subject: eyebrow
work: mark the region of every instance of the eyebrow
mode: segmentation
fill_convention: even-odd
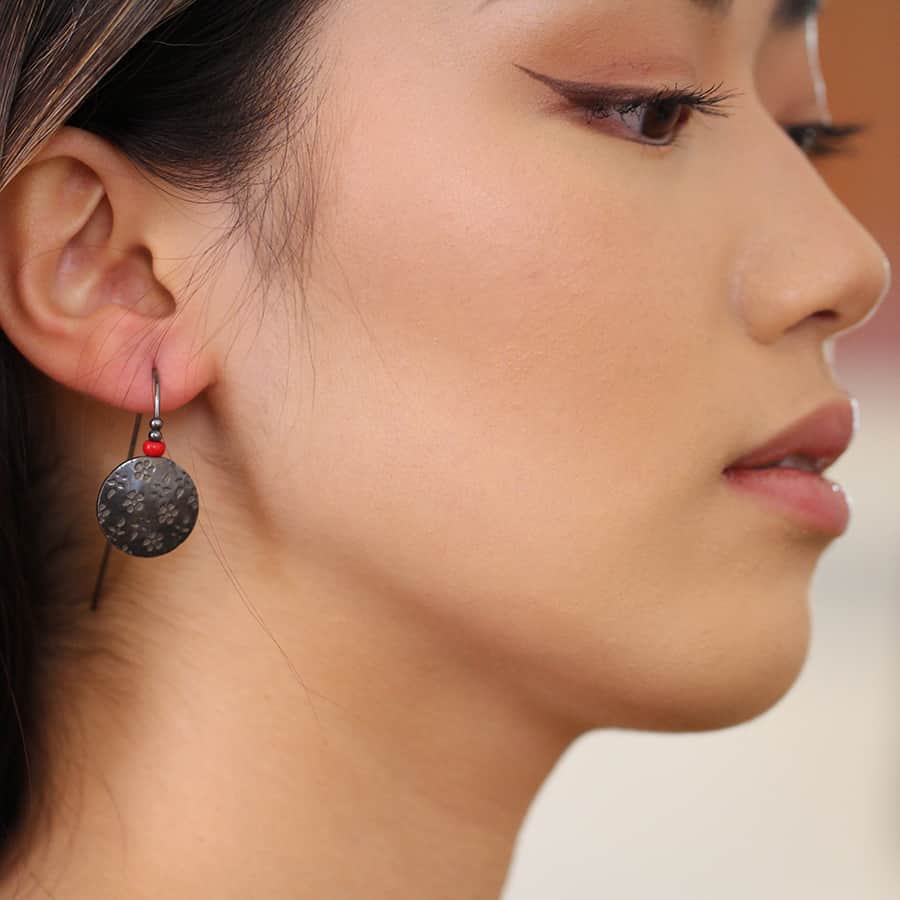
[[[788,29],[797,27],[821,10],[823,0],[779,0],[773,13],[772,22],[775,27],[781,29]],[[727,16],[731,11],[733,0],[688,0],[694,5],[707,10],[722,17]],[[485,8],[499,1],[497,0],[482,0],[475,11],[480,12]]]

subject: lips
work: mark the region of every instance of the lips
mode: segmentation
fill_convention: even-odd
[[[749,495],[808,529],[833,537],[841,536],[849,526],[850,514],[849,500],[840,486],[822,477],[822,473],[844,454],[853,439],[856,428],[856,406],[845,401],[827,405],[793,424],[766,443],[739,458],[724,470],[726,482],[743,494]]]
[[[749,452],[728,466],[725,471],[743,469],[761,469],[787,463],[786,467],[821,473],[835,463],[847,450],[855,434],[856,414],[854,404],[842,401],[827,405],[798,421],[763,445]]]

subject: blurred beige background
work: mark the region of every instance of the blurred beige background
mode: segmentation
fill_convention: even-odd
[[[900,893],[900,302],[900,274],[895,274],[894,290],[869,326],[841,341],[838,350],[839,378],[861,403],[862,429],[851,451],[835,469],[835,477],[846,485],[855,503],[851,532],[833,545],[823,560],[813,587],[813,643],[807,665],[792,692],[767,715],[737,728],[705,735],[664,735],[597,731],[585,736],[567,753],[538,796],[522,829],[504,900],[898,900]],[[900,270],[900,0],[830,0],[822,17],[822,48],[834,119],[869,122],[872,131],[857,140],[857,153],[825,160],[821,170],[834,189],[877,238]]]

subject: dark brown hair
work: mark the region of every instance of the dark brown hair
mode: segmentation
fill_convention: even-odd
[[[0,193],[61,125],[83,128],[110,141],[145,171],[187,191],[223,191],[234,201],[237,222],[253,190],[259,190],[259,167],[307,99],[312,66],[306,54],[326,0],[4,0],[0,28]],[[0,331],[0,781],[0,857],[37,805],[40,793],[36,680],[44,630],[49,628],[48,590],[41,580],[50,549],[39,540],[33,528],[39,510],[36,487],[46,463],[47,445],[35,392],[37,373]]]

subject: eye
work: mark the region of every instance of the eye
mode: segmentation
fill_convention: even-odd
[[[612,120],[624,132],[627,139],[640,143],[658,146],[668,146],[674,144],[678,136],[695,112],[716,116],[728,116],[723,104],[735,94],[720,91],[721,84],[705,89],[682,89],[675,87],[629,96],[622,96],[622,91],[611,90],[598,96],[577,98],[577,104],[585,110],[585,117],[588,122],[596,120]]]
[[[785,130],[794,142],[810,157],[819,157],[847,151],[848,147],[848,139],[864,131],[866,126],[855,124],[843,124],[837,125],[821,122],[812,122],[785,126]]]
[[[669,97],[656,100],[642,101],[631,104],[609,107],[601,106],[587,110],[587,119],[612,118],[620,122],[638,141],[659,146],[666,146],[673,143],[678,133],[691,117],[693,108],[676,97]]]
[[[693,86],[682,87],[675,85],[659,89],[589,83],[557,79],[516,64],[518,69],[548,86],[574,106],[584,111],[585,121],[612,120],[616,131],[624,133],[626,139],[639,143],[661,146],[671,145],[695,111],[705,115],[728,116],[726,102],[739,94],[733,91],[721,91],[722,83],[705,88]]]

